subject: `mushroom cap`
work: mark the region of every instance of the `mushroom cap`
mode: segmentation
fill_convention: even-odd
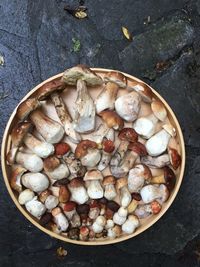
[[[176,135],[176,129],[170,124],[166,124],[161,127],[173,137],[177,136]]]
[[[143,146],[145,145],[139,142],[133,142],[135,143],[130,143],[128,147],[128,149],[133,151],[139,155],[141,156],[145,156],[147,155],[147,151],[145,146]]]
[[[83,180],[86,181],[101,180],[103,180],[103,176],[101,172],[98,170],[91,170],[87,171],[85,175]]]
[[[70,85],[76,85],[76,84],[78,80],[82,80],[85,81],[88,86],[92,86],[101,85],[103,82],[102,78],[99,76],[93,71],[88,67],[84,65],[78,65],[76,66],[71,68],[64,71],[62,79],[64,82]]]
[[[127,81],[126,77],[120,72],[116,71],[110,71],[112,72],[108,72],[104,78],[105,81],[108,82],[112,82],[116,84],[120,87],[124,87],[122,88],[126,87]]]
[[[70,145],[64,142],[59,142],[61,143],[58,143],[54,145],[55,151],[55,155],[60,157],[61,156],[62,156],[69,152],[70,150],[71,152],[71,147],[69,146]]]
[[[90,140],[83,140],[78,144],[77,145],[75,151],[75,157],[79,159],[83,157],[87,154],[88,150],[89,149],[93,149],[97,148],[97,144],[94,142]]]
[[[16,114],[20,121],[21,121],[25,120],[32,111],[36,109],[40,106],[40,103],[36,98],[32,97],[34,98],[30,98],[24,101],[18,106]]]
[[[161,184],[159,187],[159,189],[161,193],[161,199],[162,203],[167,201],[167,200],[169,197],[169,191],[166,185],[165,184]]]
[[[149,103],[151,103],[153,97],[153,93],[151,89],[147,84],[136,81],[132,81],[134,80],[130,81],[129,82],[128,87],[133,87],[136,92],[141,96],[143,101]]]
[[[165,120],[167,116],[167,112],[162,102],[157,100],[153,101],[151,104],[151,108],[154,114],[160,121],[164,121]]]
[[[61,208],[59,207],[57,207],[53,209],[52,212],[51,212],[53,217],[57,216],[58,214],[62,213]]]
[[[116,187],[118,190],[122,188],[128,184],[128,181],[126,177],[122,177],[122,178],[117,179],[116,183]]]
[[[11,148],[11,149],[6,156],[6,159],[9,165],[12,165],[15,161],[18,150],[18,147],[15,147]]]
[[[10,184],[12,188],[18,192],[21,192],[22,190],[21,180],[21,176],[27,171],[26,169],[20,166],[18,166],[13,170],[12,171],[10,179]]]
[[[68,201],[68,202],[64,204],[63,209],[64,211],[68,212],[73,210],[76,209],[77,204],[75,203],[77,202],[72,201]]]
[[[29,189],[26,189],[24,190],[19,194],[18,201],[21,205],[23,205],[29,201],[31,201],[34,197],[35,195],[33,191]]]
[[[124,124],[124,122],[116,112],[111,110],[105,110],[103,111],[98,114],[103,120],[107,125],[110,128],[112,128],[116,130],[121,130],[123,128]]]
[[[48,82],[43,85],[38,89],[34,95],[35,96],[36,96],[38,100],[43,100],[49,96],[49,95],[55,91],[60,90],[64,90],[66,87],[66,85],[60,78],[52,81],[50,81]]]
[[[169,147],[168,148],[168,153],[171,165],[172,165],[173,169],[175,169],[175,170],[180,166],[181,162],[181,157],[176,149]]]
[[[24,174],[22,177],[22,184],[26,187],[30,189],[35,192],[40,192],[46,190],[49,186],[49,181],[46,175],[45,175],[41,173],[32,173],[31,172]]]
[[[17,147],[19,147],[22,143],[24,138],[29,131],[32,127],[32,124],[29,122],[20,122],[22,123],[18,123],[13,129],[11,135],[12,144]]]
[[[165,183],[169,191],[172,191],[175,186],[176,182],[176,176],[172,169],[167,166],[166,166],[163,168],[164,174]]]
[[[108,185],[115,185],[116,181],[115,177],[111,175],[107,175],[109,176],[104,177],[102,184],[105,186]]]
[[[44,159],[43,166],[44,166],[44,170],[47,172],[50,172],[56,169],[60,164],[60,160],[55,156],[49,156],[48,158]]]
[[[51,195],[51,191],[47,189],[48,190],[42,191],[39,195],[39,200],[43,203],[44,203],[48,196]]]
[[[107,153],[112,153],[115,149],[115,145],[113,141],[111,140],[105,139],[104,141],[103,139],[102,145],[102,149]]]
[[[118,136],[120,140],[124,141],[133,142],[137,141],[138,137],[138,135],[134,129],[130,128],[124,128],[119,132]]]
[[[69,185],[71,188],[75,188],[84,186],[84,183],[82,179],[77,177],[75,178],[74,178],[70,181]]]
[[[152,174],[150,168],[144,164],[139,163],[135,165],[134,168],[136,168],[138,171],[138,175],[142,175],[143,176],[145,180],[150,181],[152,177]]]

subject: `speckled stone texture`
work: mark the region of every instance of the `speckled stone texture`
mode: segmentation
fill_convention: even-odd
[[[78,20],[68,14],[63,8],[65,4],[77,5],[79,1],[39,0],[0,0],[0,54],[4,56],[5,63],[0,69],[0,133],[2,137],[6,123],[13,109],[24,95],[34,86],[43,80],[62,71],[66,68],[79,63],[84,63],[92,66],[118,69],[137,76],[152,85],[168,102],[175,112],[180,122],[185,137],[187,158],[186,170],[182,186],[178,195],[172,206],[162,219],[147,231],[134,239],[111,246],[93,247],[86,247],[76,246],[58,241],[42,233],[27,221],[16,208],[8,195],[1,174],[0,187],[0,266],[12,267],[35,266],[39,267],[72,266],[135,266],[192,267],[199,266],[200,256],[200,161],[200,0],[184,0],[86,0],[85,4],[88,8],[89,19]],[[129,42],[123,36],[121,32],[121,25],[126,27],[133,33],[133,41]],[[60,245],[68,251],[68,255],[63,259],[56,258],[56,250]],[[80,52],[72,52],[73,45],[72,38],[80,39],[81,47]],[[157,68],[159,62],[165,62],[163,68]]]

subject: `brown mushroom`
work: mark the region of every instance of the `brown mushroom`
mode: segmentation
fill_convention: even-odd
[[[168,153],[171,165],[172,165],[173,169],[175,169],[175,170],[180,166],[181,162],[181,157],[176,149],[171,147],[168,147]]]
[[[141,97],[144,102],[150,103],[152,102],[153,94],[152,90],[150,88],[147,84],[133,80],[131,81],[129,81],[127,88],[129,90],[135,90]]]
[[[109,200],[113,200],[117,195],[117,193],[115,187],[116,180],[114,176],[109,175],[109,176],[104,177],[102,184],[103,184],[104,188],[104,197]]]
[[[10,180],[10,184],[12,188],[13,189],[18,192],[21,192],[22,190],[21,178],[23,174],[27,171],[26,169],[20,166],[18,166],[12,170]]]
[[[165,184],[170,192],[171,191],[172,191],[175,186],[176,182],[176,178],[175,174],[172,169],[171,169],[167,166],[166,165],[163,169],[163,173],[160,175],[152,178],[151,183],[156,184]]]
[[[115,111],[109,110],[105,110],[101,112],[100,111],[99,115],[109,128],[112,128],[116,130],[121,130],[123,128],[124,124],[123,120],[119,117]]]
[[[87,202],[88,198],[89,198],[86,190],[84,186],[84,183],[82,179],[78,178],[75,178],[71,180],[68,187],[71,193],[71,200],[77,202],[78,204],[82,204],[86,202]]]
[[[35,98],[30,98],[26,100],[21,103],[20,104],[17,109],[17,113],[16,111],[17,117],[18,117],[20,121],[24,121],[29,115],[32,111],[36,109],[40,106],[40,102]]]
[[[166,166],[170,164],[170,159],[168,154],[164,154],[162,155],[161,155],[157,157],[145,156],[141,157],[141,163],[142,163],[150,167],[151,168],[164,168],[162,167]]]

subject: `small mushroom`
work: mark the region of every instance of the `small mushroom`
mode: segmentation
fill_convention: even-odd
[[[70,221],[74,215],[75,213],[76,215],[76,208],[77,204],[76,203],[72,201],[68,201],[68,202],[64,204],[63,209],[65,215]]]
[[[155,132],[156,128],[156,126],[158,119],[153,115],[155,114],[150,114],[150,115],[143,117],[138,118],[134,123],[133,126],[134,130],[143,138],[145,139],[149,139]]]
[[[145,183],[149,183],[152,177],[151,171],[146,165],[142,164],[137,164],[129,171],[128,178],[128,188],[131,193],[135,192],[139,192],[144,185]]]
[[[10,184],[12,188],[13,189],[18,192],[21,192],[22,191],[21,178],[23,174],[27,171],[26,169],[20,166],[16,166],[18,167],[14,168],[11,173]]]
[[[60,143],[54,145],[55,151],[55,156],[59,158],[61,158],[65,155],[68,156],[71,150],[70,146],[68,146],[70,145],[64,142],[60,142]]]
[[[69,176],[69,170],[66,164],[64,163],[60,163],[60,160],[54,156],[50,156],[44,160],[44,168],[45,172],[49,178],[56,180],[59,180],[65,178]]]
[[[73,143],[77,143],[80,142],[81,138],[81,136],[75,131],[73,126],[72,119],[63,100],[59,94],[58,93],[54,93],[51,95],[51,99],[54,105],[58,115],[67,135]]]
[[[113,222],[118,225],[123,225],[126,220],[128,212],[126,208],[122,207],[120,207],[118,211],[114,214],[113,218]]]
[[[114,222],[112,221],[114,220],[108,219],[106,224],[105,227],[106,230],[110,229],[114,227]]]
[[[94,132],[89,135],[91,136],[88,136],[89,140],[96,142],[98,144],[102,143],[102,142],[104,138],[108,133],[111,129],[112,130],[115,131],[112,128],[110,129],[107,125],[106,123],[101,123],[103,124],[100,124]]]
[[[106,220],[104,216],[101,215],[97,217],[92,226],[92,231],[93,229],[94,233],[101,233],[103,231],[104,227],[106,224]]]
[[[115,109],[118,115],[126,121],[131,122],[133,122],[137,118],[141,105],[141,98],[139,94],[135,92],[131,92],[131,93],[126,94],[119,97],[115,102]]]
[[[146,165],[151,168],[163,168],[165,166],[169,165],[170,163],[169,155],[168,154],[165,154],[161,155],[157,157],[147,156],[141,157],[141,163]]]
[[[175,136],[176,133],[175,128],[173,128],[170,124],[166,124],[162,126],[164,128],[161,130],[150,138],[151,139],[148,139],[145,145],[148,153],[151,156],[157,156],[163,153],[166,149],[168,144],[171,137]]]
[[[49,185],[49,181],[45,174],[39,173],[30,173],[30,172],[25,174],[21,177],[22,183],[25,187],[30,189],[35,192],[39,192],[43,191],[47,189]]]
[[[120,117],[115,111],[109,110],[106,110],[102,111],[98,114],[106,124],[108,128],[113,128],[115,130],[121,130],[123,128],[124,124],[123,120]]]
[[[128,178],[125,177],[117,179],[116,186],[117,190],[121,193],[119,194],[120,196],[120,202],[122,207],[127,208],[130,203],[132,198],[130,193],[127,187],[127,179]]]
[[[116,225],[112,228],[108,229],[107,237],[108,235],[108,237],[113,239],[120,236],[122,231],[121,228],[121,227],[122,226]]]
[[[126,233],[127,234],[133,234],[131,233],[135,232],[136,229],[139,225],[140,224],[138,218],[134,215],[129,215],[128,218],[122,226],[122,231]]]
[[[115,147],[113,140],[112,140],[105,138],[102,143],[102,156],[97,168],[98,168],[99,171],[102,171],[108,166],[111,159],[112,153],[114,151]]]
[[[158,214],[162,208],[161,204],[157,201],[155,200],[153,201],[149,204],[142,204],[138,205],[134,213],[135,213],[135,214],[139,219],[143,219],[151,215],[152,214]]]
[[[172,165],[173,169],[176,169],[174,170],[178,169],[179,165],[180,167],[181,161],[181,157],[176,149],[171,147],[168,147],[168,153],[171,165]]]
[[[86,172],[87,171],[85,166],[82,165],[80,160],[75,158],[75,157],[74,153],[70,153],[69,155],[64,155],[64,157],[63,158],[69,169],[70,173],[70,177],[68,179],[70,180],[76,177],[83,177]]]
[[[99,204],[96,200],[92,200],[90,203],[90,209],[88,215],[89,218],[93,220],[95,220],[100,214],[100,206]]]
[[[57,143],[62,139],[64,134],[64,130],[62,126],[57,122],[43,114],[41,110],[35,110],[30,114],[30,118],[32,122],[35,126],[38,131],[46,141],[47,142],[52,144]]]
[[[154,114],[157,118],[158,119],[163,122],[163,120],[164,122],[167,116],[167,112],[164,106],[161,101],[158,100],[154,100],[151,104],[151,108]]]
[[[52,215],[57,226],[59,230],[64,231],[66,231],[68,228],[69,224],[67,219],[64,215],[59,207],[57,207],[52,210]]]
[[[136,209],[138,205],[138,202],[140,202],[134,199],[132,199],[132,200],[128,206],[127,208],[128,212],[128,214],[129,214],[133,213]]]
[[[75,157],[78,159],[80,159],[83,166],[91,167],[95,167],[98,163],[100,161],[101,155],[99,150],[97,149],[98,147],[96,143],[92,141],[88,140],[82,140],[77,146],[75,150]]]
[[[91,199],[99,199],[103,197],[104,192],[102,187],[100,183],[103,179],[103,177],[100,171],[96,170],[91,170],[87,172],[86,173],[83,180],[88,182],[87,191],[88,194]]]
[[[126,83],[126,79],[124,75],[122,73],[111,71],[113,72],[109,72],[106,76],[111,80],[108,81],[103,89],[97,97],[95,102],[97,114],[106,109],[113,110],[116,97],[118,92],[119,86],[117,83],[118,81],[123,81],[121,82]],[[116,80],[117,82],[115,82]]]
[[[7,155],[7,160],[10,165],[16,162],[17,163],[21,165],[28,170],[32,172],[38,172],[42,170],[43,168],[43,162],[41,158],[34,154],[27,153],[23,152],[18,152],[18,149],[14,148],[12,148]]]
[[[32,200],[35,196],[35,195],[33,191],[29,189],[24,189],[26,190],[21,191],[18,198],[18,202],[22,205],[24,205],[28,202]]]
[[[45,201],[45,206],[47,209],[51,211],[53,209],[58,205],[59,201],[57,197],[53,195],[49,195]]]
[[[86,202],[87,202],[88,198],[89,198],[83,182],[82,179],[78,178],[75,178],[71,180],[68,187],[71,193],[71,200],[77,202],[78,204],[82,204]]]
[[[176,182],[176,178],[175,174],[172,169],[171,169],[167,166],[166,165],[163,169],[163,173],[161,175],[153,177],[151,181],[151,183],[160,184],[165,184],[170,192],[171,191],[174,189]]]
[[[109,200],[113,200],[117,195],[116,189],[115,188],[115,184],[116,182],[115,177],[110,175],[111,176],[108,176],[104,177],[102,184],[103,184],[105,192],[104,190],[104,197]]]
[[[81,223],[81,219],[78,213],[75,213],[72,217],[70,221],[71,227],[74,227],[72,228],[76,227],[80,227]]]
[[[29,122],[21,122],[17,124],[13,129],[11,133],[11,137],[12,143],[14,147],[20,147],[23,143],[24,140],[23,140],[26,135],[30,130],[32,127],[31,123]]]
[[[68,202],[70,198],[70,193],[68,187],[64,185],[61,185],[59,188],[59,202],[64,203]]]
[[[169,195],[169,190],[168,190],[166,185],[162,184],[158,185],[154,184],[155,185],[147,185],[142,188],[140,192],[142,199],[144,203],[149,203],[155,200],[160,200],[161,202],[162,203],[166,201],[168,199]]]
[[[32,215],[37,218],[39,218],[45,213],[46,209],[46,207],[41,202],[37,200],[37,196],[36,196],[29,201],[25,203],[25,206],[28,212]]]
[[[79,204],[81,205],[77,205],[76,210],[78,214],[79,214],[81,219],[82,225],[86,225],[88,220],[88,216],[90,208],[89,204]]]
[[[79,239],[83,241],[87,241],[89,238],[89,228],[85,226],[81,226],[80,229]]]
[[[126,176],[129,171],[133,166],[135,162],[138,158],[139,156],[143,156],[147,154],[145,146],[142,143],[138,142],[133,142],[135,143],[130,143],[128,147],[129,149],[122,160],[118,165],[115,165],[115,162],[111,160],[111,169],[110,167],[111,172],[114,176],[118,178],[121,177]]]
[[[79,132],[80,133],[86,133],[91,131],[94,130],[95,124],[95,106],[93,100],[89,94],[86,85],[91,86],[101,85],[103,81],[102,81],[101,77],[95,74],[91,69],[86,66],[82,65],[78,65],[78,66],[68,69],[64,72],[63,77],[63,81],[68,84],[72,85],[76,85],[77,89],[77,98],[75,103],[76,105],[75,110],[74,127],[75,131]]]
[[[141,97],[143,101],[147,103],[151,103],[152,102],[153,94],[152,90],[151,89],[147,84],[132,80],[133,81],[129,81],[129,83],[127,87],[128,90],[135,90]]]
[[[16,113],[18,118],[19,118],[20,121],[24,121],[29,115],[32,111],[36,109],[40,106],[40,102],[36,98],[32,97],[34,98],[30,98],[24,101],[19,105],[17,109],[17,113]]]

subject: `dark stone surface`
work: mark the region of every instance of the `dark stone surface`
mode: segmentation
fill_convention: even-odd
[[[64,243],[51,238],[41,232],[29,223],[19,212],[8,195],[1,174],[0,199],[0,266],[28,267],[33,266],[89,266],[137,266],[192,267],[199,266],[200,256],[200,222],[199,218],[200,210],[200,169],[199,165],[200,159],[200,0],[188,0],[139,0],[108,0],[86,0],[89,18],[81,21],[74,18],[62,10],[65,4],[77,5],[79,1],[43,0],[0,0],[0,52],[5,60],[4,66],[0,66],[0,134],[2,138],[6,123],[12,111],[21,98],[35,85],[41,81],[77,63],[85,63],[91,66],[95,66],[118,69],[136,75],[151,84],[168,102],[176,113],[184,133],[186,145],[187,160],[185,176],[179,194],[171,207],[161,220],[143,234],[131,240],[111,246],[93,247],[82,247]],[[121,26],[126,26],[133,34],[133,42],[126,41],[121,32]],[[56,250],[60,245],[68,250],[68,255],[63,259],[56,258]],[[80,39],[81,43],[81,48],[79,52],[72,52],[72,38]],[[156,69],[156,64],[163,61],[167,62],[166,68],[162,70]],[[146,22],[149,15],[151,22]]]

